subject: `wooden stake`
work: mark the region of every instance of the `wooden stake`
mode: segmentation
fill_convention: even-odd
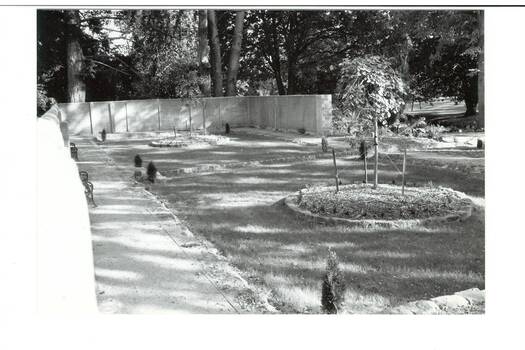
[[[90,124],[91,135],[94,135],[93,130],[92,113],[91,102],[88,103],[89,108],[89,112]]]
[[[336,194],[339,190],[339,180],[337,168],[336,163],[336,159],[335,150],[336,149],[332,148],[333,160],[335,174],[336,190]]]
[[[406,148],[405,148],[403,157],[402,174],[402,195],[404,195],[405,182],[405,178],[406,160]]]
[[[374,184],[373,188],[377,190],[378,182],[378,124],[377,117],[374,117],[374,146],[375,154],[374,175]]]
[[[364,154],[364,172],[365,180],[365,184],[368,184],[368,179],[367,162],[367,150],[365,147]]]
[[[125,108],[126,124],[126,132],[129,132],[128,117],[128,113],[127,102],[125,102]]]
[[[160,131],[161,127],[161,120],[160,103],[160,99],[157,99],[157,110],[158,126],[158,131]]]
[[[189,132],[191,138],[192,135],[192,122],[191,105],[191,101],[189,104]]]
[[[204,101],[203,110],[203,132],[205,136],[206,134],[206,100]]]

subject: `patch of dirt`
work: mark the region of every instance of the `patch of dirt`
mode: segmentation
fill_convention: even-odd
[[[216,145],[221,145],[229,142],[229,138],[219,135],[201,135],[197,134],[192,136],[186,135],[182,135],[178,137],[167,138],[159,140],[152,141],[148,144],[153,147],[187,147],[191,145],[207,144]]]
[[[459,212],[466,206],[470,204],[470,200],[462,193],[444,187],[405,187],[404,195],[402,195],[400,186],[390,185],[379,185],[377,189],[373,189],[372,184],[340,185],[340,191],[336,193],[334,186],[313,186],[300,191],[298,206],[317,214],[352,219],[383,220],[420,219],[448,215]]]

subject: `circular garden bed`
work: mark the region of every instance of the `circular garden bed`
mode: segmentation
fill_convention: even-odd
[[[149,145],[153,147],[186,147],[192,145],[200,145],[205,144],[218,145],[227,143],[229,140],[229,138],[224,136],[218,135],[209,135],[195,134],[191,136],[187,135],[181,135],[176,137],[153,141]]]
[[[465,194],[444,187],[405,187],[405,194],[401,195],[401,187],[393,185],[380,185],[374,190],[371,184],[341,185],[339,192],[335,192],[335,186],[314,186],[303,189],[297,194],[286,198],[284,203],[297,214],[313,219],[317,222],[334,223],[344,223],[362,226],[400,227],[439,221],[454,221],[471,216],[472,202]]]

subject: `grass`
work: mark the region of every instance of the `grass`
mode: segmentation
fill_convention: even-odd
[[[446,225],[397,230],[381,229],[350,229],[343,226],[325,226],[308,224],[284,212],[280,199],[308,184],[333,184],[333,166],[330,158],[303,162],[270,164],[258,167],[236,169],[225,173],[177,177],[155,185],[154,190],[158,196],[166,200],[193,232],[209,240],[253,283],[261,284],[273,291],[273,302],[282,312],[320,312],[321,286],[329,246],[337,253],[347,285],[345,311],[352,313],[372,313],[410,301],[443,295],[474,287],[484,289],[484,210],[477,207],[472,217],[463,222]],[[282,144],[285,152],[306,152],[307,147],[255,137],[253,150],[248,139],[237,139],[242,146],[211,146],[200,151],[205,161],[215,162],[253,160],[278,154]],[[432,181],[435,186],[443,185],[480,198],[484,195],[484,176],[473,176],[447,169],[423,165],[410,167],[407,171],[408,181]],[[156,149],[141,153],[144,160],[154,159],[160,172],[195,157],[176,150]],[[337,164],[344,184],[362,179],[362,162],[340,159]],[[108,149],[117,161],[127,164],[143,145],[138,143],[108,145]],[[400,182],[400,176],[388,160],[381,158],[381,182],[390,183],[394,179]]]

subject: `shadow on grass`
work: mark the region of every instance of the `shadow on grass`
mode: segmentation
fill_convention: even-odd
[[[187,176],[156,183],[152,190],[160,197],[167,200],[194,233],[201,235],[213,243],[254,282],[263,283],[273,290],[282,309],[290,312],[319,311],[320,287],[328,247],[332,247],[338,254],[349,288],[347,295],[347,310],[351,312],[373,312],[408,301],[438,296],[473,287],[484,288],[484,212],[480,210],[466,221],[442,226],[423,227],[404,230],[364,229],[359,230],[338,226],[330,227],[310,224],[290,216],[277,201],[308,184],[333,184],[333,165],[331,159],[319,159],[314,161],[291,163],[279,163],[203,176]],[[134,155],[139,153],[145,161],[156,160],[159,169],[203,164],[274,158],[289,152],[307,153],[318,149],[258,138],[252,149],[246,145],[247,140],[240,138],[238,144],[195,150],[170,150],[146,149],[140,152],[135,148],[109,150],[117,162],[131,164]],[[484,196],[484,180],[482,176],[471,176],[448,169],[412,165],[407,171],[407,181],[448,187],[476,196]],[[344,184],[363,180],[362,162],[341,160],[338,168]],[[401,182],[401,176],[390,162],[382,160],[380,164],[380,180],[384,183]],[[372,179],[371,168],[368,179]]]

